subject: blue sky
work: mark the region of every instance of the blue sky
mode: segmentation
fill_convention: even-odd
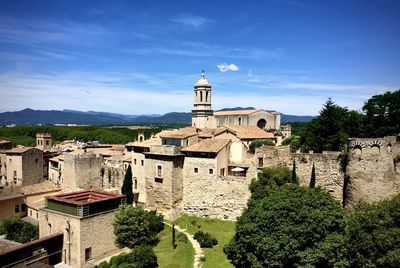
[[[340,105],[360,111],[364,102],[373,95],[400,88],[400,0],[332,1],[271,0],[259,1],[39,1],[0,1],[0,112],[20,110],[28,107],[35,109],[66,109],[103,111],[130,114],[164,113],[173,111],[188,112],[192,109],[193,87],[203,68],[213,87],[213,108],[248,106],[280,111],[287,114],[316,115],[329,96]]]

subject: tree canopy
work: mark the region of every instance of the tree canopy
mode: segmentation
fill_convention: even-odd
[[[0,234],[4,234],[6,235],[6,239],[15,241],[21,243],[26,243],[39,238],[39,230],[38,226],[33,225],[29,223],[25,222],[18,218],[10,218],[12,219],[7,219],[2,222],[0,226]]]
[[[327,193],[319,189],[304,188],[294,184],[286,184],[282,186],[270,188],[260,200],[252,197],[248,204],[248,207],[238,219],[234,238],[224,249],[225,254],[236,267],[295,267],[300,265],[304,266],[309,264],[321,267],[340,260],[330,257],[329,252],[336,252],[337,244],[343,245],[340,235],[344,227],[344,218],[341,206]],[[324,257],[316,260],[315,254]],[[327,255],[320,254],[322,252]]]
[[[136,246],[152,246],[157,244],[159,240],[158,239],[157,234],[164,229],[163,216],[158,214],[154,211],[146,211],[141,208],[137,208],[127,205],[123,205],[118,208],[113,222],[114,232],[116,236],[116,240],[115,242],[118,247],[124,247],[133,248]]]
[[[329,98],[323,106],[318,117],[308,123],[301,133],[300,146],[303,151],[314,150],[315,152],[330,151],[337,151],[343,149],[349,137],[381,137],[389,135],[397,135],[400,131],[400,90],[392,92],[387,92],[381,95],[377,95],[370,98],[363,106],[363,113],[349,110],[336,104]]]

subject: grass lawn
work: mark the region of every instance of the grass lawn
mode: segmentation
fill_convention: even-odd
[[[183,215],[174,222],[182,228],[187,229],[187,233],[188,232],[193,235],[197,230],[201,230],[209,233],[218,240],[218,244],[212,248],[202,248],[205,256],[205,260],[203,263],[203,268],[212,268],[233,267],[223,252],[223,248],[230,240],[234,236],[235,230],[235,222],[204,218],[190,216],[186,215]]]
[[[194,259],[194,250],[191,243],[188,240],[187,243],[176,240],[177,247],[174,249],[172,249],[172,227],[165,225],[164,229],[159,235],[160,241],[154,249],[157,256],[158,264],[160,268],[166,267],[173,268],[192,268]],[[178,232],[176,232],[177,237]]]

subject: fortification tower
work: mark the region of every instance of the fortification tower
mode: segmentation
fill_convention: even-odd
[[[204,70],[203,70],[200,78],[194,86],[194,107],[192,111],[192,126],[199,128],[205,128],[209,125],[209,121],[213,115],[213,111],[211,108],[211,85],[205,77]]]

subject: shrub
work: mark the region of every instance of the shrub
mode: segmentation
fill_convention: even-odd
[[[97,266],[99,268],[130,268],[134,267],[141,268],[151,268],[158,267],[157,258],[151,246],[138,246],[133,249],[130,253],[122,253],[116,256],[112,257],[109,263],[104,261]]]
[[[176,236],[176,239],[181,242],[187,243],[188,242],[188,238],[187,238],[186,234],[182,233],[183,232],[178,232]]]
[[[255,153],[255,149],[260,147],[264,145],[276,146],[275,145],[275,144],[272,140],[266,139],[257,139],[253,141],[252,141],[249,147],[249,151],[254,154]]]
[[[39,238],[39,230],[38,226],[35,226],[29,223],[23,221],[20,219],[14,218],[12,219],[7,219],[3,221],[0,227],[0,233],[6,235],[6,239],[15,241],[21,243],[26,243]]]
[[[204,233],[201,231],[197,231],[194,236],[194,240],[195,239],[199,242],[201,247],[204,248],[211,248],[219,243],[218,242],[218,241],[208,233]]]

